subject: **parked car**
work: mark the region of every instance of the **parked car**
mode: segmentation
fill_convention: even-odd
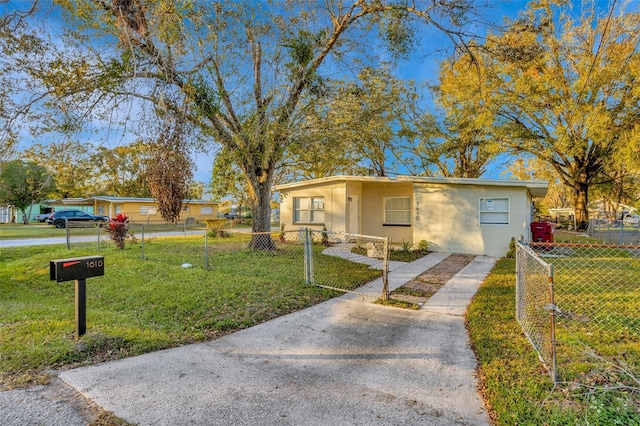
[[[52,224],[57,228],[65,228],[66,220],[76,222],[76,221],[85,222],[108,222],[110,218],[108,216],[94,215],[88,213],[84,211],[78,210],[61,210],[50,214],[45,221],[50,224]]]
[[[42,213],[37,215],[36,214],[35,220],[39,222],[45,222],[45,220],[53,213]]]
[[[629,214],[624,217],[623,222],[626,225],[638,225],[640,222],[640,216],[633,214]]]

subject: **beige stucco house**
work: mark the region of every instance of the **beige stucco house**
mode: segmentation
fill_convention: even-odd
[[[389,237],[394,244],[409,241],[416,245],[422,240],[428,241],[431,249],[436,251],[487,255],[501,257],[507,252],[512,237],[530,239],[530,224],[533,219],[533,198],[544,197],[548,188],[548,181],[536,181],[448,178],[399,176],[395,178],[378,177],[335,176],[276,186],[275,190],[281,194],[280,216],[285,229],[308,227],[315,229],[326,227],[328,231]]]
[[[56,200],[51,203],[54,207],[56,211],[66,208],[81,208],[91,212],[97,215],[103,215],[112,217],[120,213],[126,213],[133,222],[144,223],[159,222],[163,220],[158,210],[157,202],[151,198],[141,198],[106,196],[94,196],[86,198],[77,198]],[[202,200],[184,200],[179,220],[191,220],[200,222],[209,219],[213,219],[218,217],[218,203]]]

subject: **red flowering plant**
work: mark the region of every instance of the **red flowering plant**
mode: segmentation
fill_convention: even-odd
[[[110,236],[112,240],[119,249],[124,249],[124,244],[127,237],[128,232],[129,228],[129,218],[126,214],[120,213],[110,219],[106,227],[106,231]]]

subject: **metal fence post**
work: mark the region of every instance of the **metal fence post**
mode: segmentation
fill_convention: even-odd
[[[556,360],[556,343],[555,321],[555,317],[557,309],[555,304],[554,285],[554,274],[553,265],[549,264],[547,267],[548,273],[549,291],[550,303],[551,307],[550,311],[550,318],[551,360],[550,373],[554,384],[557,383]]]
[[[521,274],[522,264],[521,255],[522,257],[521,247],[521,243],[519,240],[516,244],[515,257],[515,268],[516,280],[515,293],[516,317],[516,321],[520,323],[521,321],[520,313],[521,307],[521,291],[522,279]]]
[[[145,260],[145,243],[144,228],[144,224],[141,224],[141,259],[144,260]]]
[[[64,218],[65,223],[66,239],[66,243],[67,249],[71,250],[70,241],[70,234],[69,223],[68,218]]]
[[[314,284],[313,269],[313,263],[311,238],[311,233],[309,228],[305,228],[304,236],[304,258],[305,280],[305,284],[311,285]]]
[[[208,239],[208,234],[209,234],[207,229],[205,229],[205,270],[209,270],[209,258]]]
[[[620,235],[619,244],[622,245],[624,244],[624,223],[622,220],[618,222],[620,227]]]
[[[97,223],[96,227],[97,231],[97,251],[99,254],[100,250],[100,236],[101,232],[100,231],[102,227],[101,223]]]
[[[388,300],[389,296],[389,289],[388,276],[389,268],[390,246],[390,238],[386,237],[384,241],[384,247],[383,270],[382,274],[383,282],[383,288],[381,298],[383,300]]]

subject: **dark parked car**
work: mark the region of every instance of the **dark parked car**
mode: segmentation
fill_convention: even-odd
[[[52,224],[57,228],[64,228],[66,223],[65,219],[71,222],[108,222],[110,217],[106,216],[93,215],[81,210],[61,210],[51,214],[46,220],[47,223]]]

